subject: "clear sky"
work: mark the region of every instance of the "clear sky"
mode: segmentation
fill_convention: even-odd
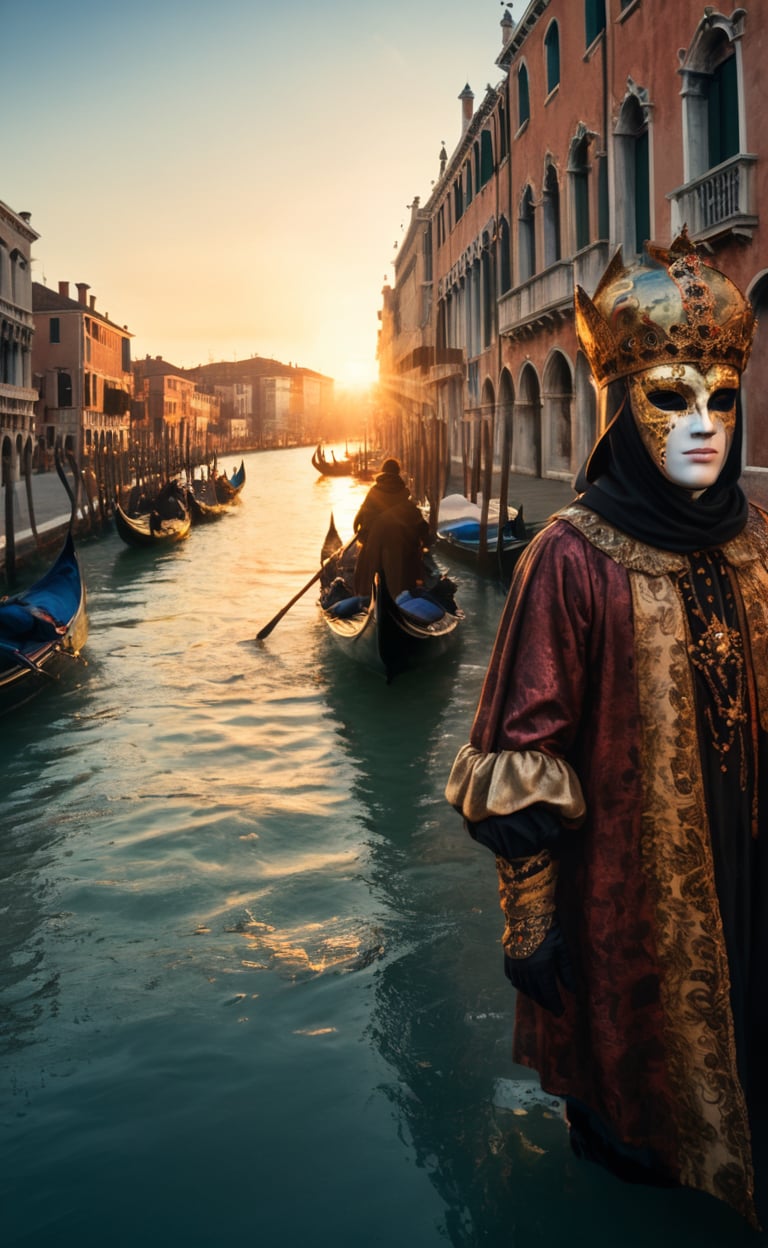
[[[314,0],[135,0],[119,5],[106,0],[26,0],[0,6],[0,58],[5,116],[0,164],[0,198],[15,212],[28,211],[40,238],[33,248],[33,279],[56,289],[60,280],[88,283],[98,310],[133,332],[133,358],[158,354],[180,367],[259,354],[333,375],[343,388],[373,378],[381,293],[417,194],[424,203],[438,174],[441,143],[451,153],[461,134],[460,92],[468,81],[479,106],[488,83],[498,84],[503,7],[498,0]],[[527,4],[513,1],[509,9],[518,20]]]

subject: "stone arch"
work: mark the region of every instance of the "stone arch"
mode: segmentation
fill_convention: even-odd
[[[565,355],[558,349],[553,349],[550,354],[544,367],[542,392],[543,402],[543,413],[542,431],[544,476],[569,480],[572,476],[573,446],[572,412],[573,408],[573,381],[571,367]]]
[[[515,405],[515,424],[513,446],[513,464],[514,470],[528,475],[541,476],[541,392],[539,378],[535,368],[530,362],[525,362],[520,374]]]
[[[764,269],[752,280],[747,292],[757,317],[757,327],[749,362],[742,385],[742,402],[745,436],[745,466],[768,469],[768,430],[764,415],[765,395],[768,391],[768,269]]]
[[[583,352],[579,351],[576,358],[574,374],[574,396],[573,447],[574,461],[577,471],[586,460],[597,438],[597,408],[596,395],[590,367]]]

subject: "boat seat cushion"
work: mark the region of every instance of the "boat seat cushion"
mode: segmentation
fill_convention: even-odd
[[[0,603],[0,634],[16,638],[28,636],[33,632],[35,625],[35,618],[29,608],[20,603],[12,602]]]
[[[360,596],[353,596],[341,600],[333,604],[327,608],[327,612],[331,617],[346,619],[360,613],[365,607],[367,600]]]
[[[407,590],[402,592],[397,596],[396,603],[404,613],[420,623],[426,624],[438,621],[445,615],[445,610],[438,604],[429,598],[412,594]]]

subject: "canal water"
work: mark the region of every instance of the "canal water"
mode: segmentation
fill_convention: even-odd
[[[468,731],[502,604],[501,590],[469,572],[453,570],[466,618],[463,640],[438,670],[407,673],[390,687],[337,654],[319,619],[314,586],[261,644],[254,635],[314,573],[331,512],[345,540],[365,488],[348,480],[317,479],[305,449],[249,455],[242,505],[165,555],[128,550],[113,534],[80,547],[90,595],[88,659],[0,728],[3,801],[0,875],[0,1244],[66,1248],[211,1248],[244,1241],[265,1248],[380,1246],[384,1248],[591,1246],[710,1248],[763,1242],[724,1207],[691,1193],[630,1188],[571,1156],[559,1108],[509,1056],[515,995],[503,977],[493,860],[469,840],[442,794],[450,763]]]

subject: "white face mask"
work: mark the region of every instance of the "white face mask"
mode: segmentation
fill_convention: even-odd
[[[668,364],[644,370],[628,378],[634,418],[646,448],[663,475],[674,483],[695,492],[701,492],[716,482],[724,465],[732,440],[736,424],[736,403],[739,386],[739,372],[729,365],[714,365],[704,373],[691,364]]]

